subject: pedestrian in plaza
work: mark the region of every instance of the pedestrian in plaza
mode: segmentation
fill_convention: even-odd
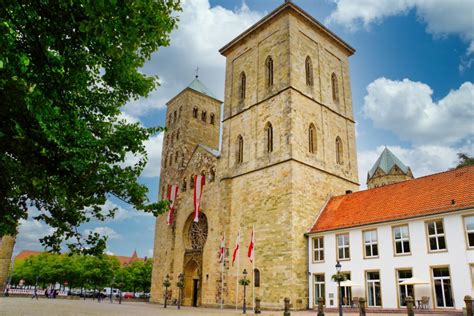
[[[48,288],[47,288],[44,293],[45,297],[48,298],[49,298],[49,292]]]
[[[36,287],[35,286],[33,294],[32,299],[36,298],[38,301],[38,296]]]

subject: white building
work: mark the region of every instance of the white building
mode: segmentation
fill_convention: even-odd
[[[349,304],[353,298],[366,297],[368,307],[389,308],[404,308],[404,296],[410,295],[421,301],[422,297],[429,297],[428,308],[433,309],[462,309],[465,295],[474,295],[474,167],[466,167],[385,186],[331,198],[320,213],[313,226],[307,234],[308,240],[308,264],[309,308],[317,307],[317,297],[325,297],[326,307],[338,307],[337,284],[330,279],[335,273],[337,260],[342,265],[341,269],[355,285],[342,288],[343,304]],[[398,285],[399,281],[415,276],[427,283],[417,285]]]

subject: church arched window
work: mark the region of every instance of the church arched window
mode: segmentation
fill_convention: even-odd
[[[182,183],[182,192],[185,192],[187,188],[187,185],[186,178],[183,178]]]
[[[168,119],[168,126],[170,127],[172,123],[172,116],[173,115],[169,114]]]
[[[268,122],[265,127],[266,139],[266,152],[269,153],[273,151],[273,131],[272,124],[269,122]]]
[[[311,57],[307,56],[305,62],[305,67],[306,81],[306,85],[311,86],[313,86],[314,83],[313,78],[313,69]]]
[[[238,137],[237,146],[238,144],[237,155],[237,160],[236,158],[237,163],[242,163],[243,161],[243,153],[244,141],[242,136],[240,134]]]
[[[246,96],[246,77],[245,72],[242,72],[240,75],[240,89],[239,93],[240,97],[240,100],[244,100]]]
[[[316,130],[315,125],[311,123],[308,130],[308,145],[309,145],[308,149],[310,153],[315,153],[317,149],[317,145]]]
[[[173,123],[176,123],[177,119],[177,114],[176,109],[173,114]]]
[[[194,187],[194,176],[195,178],[194,174],[190,176],[190,188],[193,189]]]
[[[201,116],[201,120],[204,122],[208,121],[207,120],[207,113],[206,111],[202,111]]]
[[[177,151],[176,150],[175,159],[175,163],[178,163],[179,156],[179,152]]]
[[[176,140],[179,140],[179,131],[180,133],[179,128],[176,133]]]
[[[167,167],[168,163],[168,156],[165,156],[164,165],[165,169]]]
[[[338,136],[337,135],[335,144],[336,146],[336,160],[337,164],[343,165],[343,146],[341,138]]]
[[[185,157],[184,152],[181,152],[181,166],[184,167],[185,163]]]
[[[182,118],[181,117],[182,111],[182,106],[180,106],[178,114],[178,119]]]
[[[169,166],[172,166],[173,160],[173,154],[170,154],[169,159]]]
[[[332,73],[331,78],[332,94],[332,98],[334,102],[335,103],[339,103],[339,96],[338,85],[338,81],[337,77],[335,73]]]
[[[211,113],[210,116],[210,124],[214,125],[215,123],[215,117],[214,113]]]
[[[268,56],[266,59],[265,63],[266,69],[266,81],[267,87],[269,87],[273,86],[273,79],[274,75],[273,70],[273,60],[271,56]]]
[[[198,118],[198,109],[199,108],[195,107],[193,109],[193,118]]]
[[[213,166],[210,170],[209,175],[209,180],[210,182],[214,182],[215,178],[215,169]]]
[[[254,269],[254,287],[260,287],[260,271],[258,269]]]

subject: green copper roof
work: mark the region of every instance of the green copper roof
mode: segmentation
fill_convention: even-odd
[[[196,77],[187,87],[196,91],[209,96],[215,99],[217,99],[211,91]]]
[[[392,169],[394,165],[396,165],[405,173],[409,172],[408,171],[408,167],[403,164],[386,146],[385,148],[380,156],[374,165],[370,170],[369,173],[369,177],[372,177],[378,168],[380,168],[386,173],[387,173]]]

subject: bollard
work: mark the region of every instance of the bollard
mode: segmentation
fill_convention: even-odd
[[[261,299],[259,298],[255,298],[255,314],[259,314],[261,313],[261,309],[260,305]]]
[[[291,315],[289,310],[290,300],[289,298],[284,298],[284,312],[283,316],[289,316]]]
[[[365,304],[366,302],[365,298],[359,298],[359,315],[362,316],[366,316],[366,308]]]
[[[324,298],[320,297],[318,299],[318,312],[317,316],[324,316],[324,308],[323,310],[324,302]]]
[[[405,299],[406,304],[407,308],[407,315],[410,316],[414,316],[414,301],[413,297],[409,296],[408,295]]]
[[[471,316],[474,315],[473,312],[473,306],[472,297],[468,295],[467,294],[464,298],[465,303],[466,307],[466,314],[467,316]]]

